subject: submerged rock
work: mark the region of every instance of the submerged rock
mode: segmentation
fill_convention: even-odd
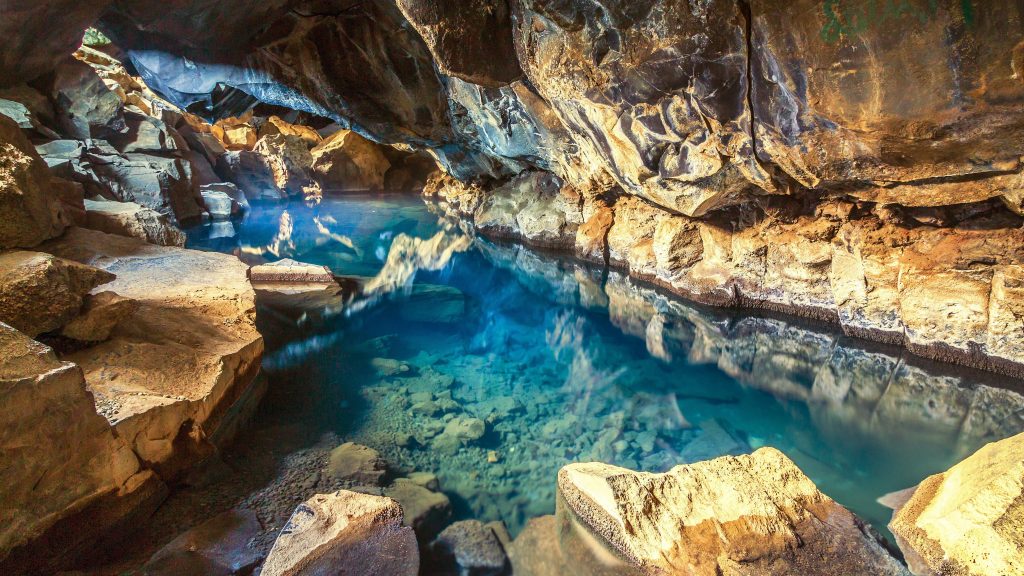
[[[402,509],[396,502],[388,498],[346,491],[340,491],[333,494],[318,494],[298,507],[282,531],[261,570],[262,576],[327,576],[357,574],[364,576],[417,576],[419,568],[419,557],[415,535],[412,529],[402,526]]]
[[[429,570],[433,573],[448,576],[505,576],[511,574],[511,568],[503,546],[494,530],[477,520],[467,520],[454,523],[441,532],[430,546]]]
[[[401,506],[403,510],[404,525],[413,528],[420,542],[425,543],[431,541],[448,521],[452,513],[451,503],[448,497],[437,490],[435,477],[433,487],[425,486],[412,478],[398,478],[388,487],[384,491],[384,495],[397,501]]]
[[[889,526],[914,573],[919,575],[948,574],[975,576],[998,574],[1007,576],[1024,574],[1024,446],[1024,433],[1001,441],[988,444],[947,471],[925,479],[897,509]]]
[[[114,275],[106,271],[43,253],[22,251],[0,253],[0,320],[33,337],[43,333],[59,329],[73,320],[81,310],[85,296],[95,287],[113,281]]]
[[[336,480],[354,485],[379,486],[383,483],[383,478],[386,472],[386,463],[375,450],[368,447],[348,442],[340,445],[330,452],[327,473]]]
[[[817,490],[813,483],[783,454],[771,448],[763,448],[750,455],[723,458],[677,467],[664,474],[639,473],[603,464],[572,464],[559,471],[560,513],[570,515],[623,558],[646,573],[739,574],[880,574],[905,575],[907,570],[882,547],[876,534],[854,515]]]
[[[246,510],[230,510],[214,517],[178,536],[154,554],[144,566],[142,571],[148,576],[181,576],[187,574],[210,576],[231,576],[250,573],[264,557],[249,546],[249,542],[260,530],[260,525],[254,512]]]

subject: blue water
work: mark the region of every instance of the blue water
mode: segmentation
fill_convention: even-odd
[[[261,426],[300,423],[314,432],[333,432],[342,439],[371,446],[401,471],[434,472],[455,506],[456,517],[504,521],[514,535],[529,518],[554,512],[556,471],[568,462],[597,460],[656,473],[682,463],[773,446],[785,452],[826,493],[884,531],[890,513],[875,499],[942,471],[986,443],[1024,430],[1024,401],[1017,382],[920,362],[900,350],[867,344],[805,322],[698,308],[622,277],[566,259],[465,236],[457,224],[435,215],[418,197],[406,196],[330,198],[320,205],[255,205],[242,221],[202,226],[189,231],[190,246],[235,253],[252,262],[290,258],[328,266],[338,275],[372,278],[382,270],[395,243],[432,239],[449,253],[423,251],[419,258],[393,256],[387,268],[393,281],[345,309],[336,302],[307,303],[301,315],[262,303],[259,323],[268,345],[265,367],[270,387]]]

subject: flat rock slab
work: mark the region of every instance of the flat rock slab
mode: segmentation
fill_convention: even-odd
[[[66,357],[81,366],[100,413],[112,423],[140,457],[168,479],[197,459],[208,446],[208,438],[216,434],[236,400],[244,396],[259,367],[264,342],[254,326],[255,294],[246,277],[247,267],[234,256],[148,244],[136,239],[76,228],[44,248],[50,252],[115,273],[118,279],[103,288],[138,302],[138,309],[130,322],[123,322],[112,331],[110,340]]]
[[[335,283],[334,278],[327,266],[321,266],[299,262],[291,259],[285,259],[277,262],[253,266],[249,272],[250,279],[253,283],[266,284],[293,283]]]

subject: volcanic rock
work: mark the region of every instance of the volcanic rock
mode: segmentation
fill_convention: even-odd
[[[340,192],[373,190],[378,191],[384,189],[384,178],[391,165],[378,144],[370,141],[351,130],[340,130],[312,149],[312,168],[315,178],[327,190]]]
[[[15,122],[4,116],[0,116],[0,248],[31,247],[60,234],[66,225],[57,199],[46,192],[50,178],[46,165],[30,144]]]
[[[116,202],[100,199],[96,200],[85,200],[86,217],[83,226],[101,232],[140,239],[156,245],[184,247],[186,240],[185,234],[170,222],[167,216],[133,202]]]

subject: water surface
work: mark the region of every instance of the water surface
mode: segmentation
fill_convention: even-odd
[[[264,303],[258,321],[268,343],[265,365],[270,391],[255,427],[295,423],[375,448],[399,470],[434,472],[455,506],[456,517],[504,521],[514,535],[530,518],[554,511],[556,473],[566,463],[595,460],[658,473],[678,464],[774,446],[790,456],[823,491],[882,530],[890,515],[875,499],[946,469],[984,444],[1024,430],[1024,401],[1016,384],[983,373],[956,371],[917,360],[898,349],[871,345],[807,323],[698,308],[627,279],[553,256],[464,236],[457,225],[435,216],[419,198],[407,196],[333,198],[318,206],[256,204],[243,221],[202,226],[189,231],[191,247],[232,252],[250,260],[290,258],[329,266],[335,274],[371,278],[387,267],[373,294],[347,309],[333,303],[311,304],[298,316]]]

